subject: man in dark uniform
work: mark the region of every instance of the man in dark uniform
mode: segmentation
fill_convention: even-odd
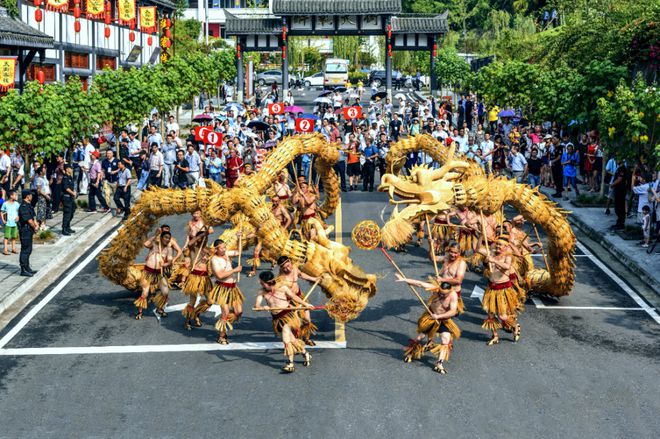
[[[35,211],[31,204],[33,195],[31,191],[25,190],[22,193],[22,202],[18,209],[19,223],[19,230],[21,247],[19,259],[21,270],[20,276],[30,277],[37,271],[31,269],[29,259],[32,251],[33,235],[36,231],[38,226],[35,220]]]
[[[74,189],[73,172],[71,165],[67,164],[64,166],[65,174],[62,180],[63,219],[62,222],[62,235],[67,236],[76,232],[71,229],[70,225],[75,211],[75,200],[77,195]]]

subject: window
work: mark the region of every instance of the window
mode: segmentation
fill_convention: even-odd
[[[89,55],[81,53],[65,52],[65,67],[73,68],[88,69],[90,68],[89,63]]]
[[[56,66],[53,64],[48,64],[41,66],[37,64],[30,64],[30,65],[27,71],[27,80],[37,80],[37,74],[40,69],[44,72],[45,82],[54,82],[55,80]]]
[[[112,70],[116,70],[116,58],[107,56],[98,55],[96,59],[96,67],[98,70],[102,70],[107,67],[108,68]]]

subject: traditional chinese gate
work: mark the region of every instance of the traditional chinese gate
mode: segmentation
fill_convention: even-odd
[[[392,52],[398,50],[408,50],[412,51],[427,50],[431,57],[431,93],[435,92],[435,81],[432,74],[434,66],[438,39],[447,32],[447,13],[433,16],[409,15],[401,14],[401,0],[271,0],[270,13],[258,15],[234,15],[226,11],[226,36],[236,36],[237,62],[237,99],[242,102],[244,94],[244,77],[242,56],[243,52],[265,52],[282,51],[282,96],[286,96],[288,91],[288,37],[293,36],[384,36],[386,43],[385,63],[387,96],[391,99],[392,91]]]

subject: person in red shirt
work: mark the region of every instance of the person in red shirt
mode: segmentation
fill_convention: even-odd
[[[237,154],[236,150],[232,148],[229,153],[226,166],[226,185],[228,188],[232,188],[239,177],[243,166],[243,161]]]

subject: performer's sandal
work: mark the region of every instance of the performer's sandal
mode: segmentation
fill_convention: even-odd
[[[404,360],[403,358],[404,363],[411,363],[412,361],[412,356],[406,355],[408,356],[404,356]]]
[[[228,345],[229,343],[226,333],[225,335],[220,334],[216,342],[222,345]]]
[[[141,320],[143,315],[143,313],[142,309],[140,309],[135,316],[136,321],[137,320]]]
[[[493,346],[491,345],[499,344],[499,337],[497,336],[495,336],[491,338],[487,343],[488,346]]]
[[[202,327],[203,324],[198,316],[195,316],[192,322],[192,326],[197,327]]]
[[[514,328],[513,333],[513,341],[515,342],[519,341],[519,340],[521,336],[521,327],[518,323]]]
[[[295,370],[294,363],[292,362],[288,362],[282,367],[282,371],[286,373],[293,373]]]
[[[312,356],[309,352],[305,352],[303,355],[304,360],[303,362],[303,366],[308,367],[311,365]]]
[[[184,323],[184,329],[190,331],[192,328],[191,324],[189,319],[186,319]]]
[[[252,277],[256,275],[256,271],[252,270],[254,271],[250,271],[247,275],[247,277]]]
[[[316,346],[315,342],[312,340],[308,338],[304,340],[304,343],[309,346]]]
[[[162,318],[167,318],[168,316],[168,314],[162,309],[156,309],[156,313]]]
[[[433,369],[436,372],[442,374],[447,374],[447,372],[444,368],[442,362],[438,362]]]

